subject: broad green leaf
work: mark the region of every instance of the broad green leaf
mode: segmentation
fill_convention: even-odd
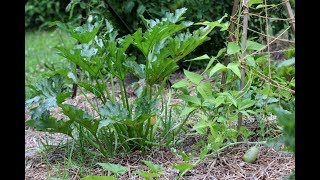
[[[122,64],[125,66],[129,68],[134,75],[141,79],[147,78],[146,77],[145,72],[144,70],[145,66],[141,64],[140,65],[135,61],[126,61]]]
[[[202,119],[196,123],[193,127],[193,129],[197,131],[199,133],[204,135],[206,132],[206,128],[210,126],[210,124],[204,119]]]
[[[225,14],[223,14],[225,15],[218,20],[213,22],[209,22],[207,21],[195,23],[195,25],[204,25],[208,26],[212,29],[216,27],[221,27],[223,29],[227,28],[226,25],[228,24],[222,23],[221,23],[223,19],[227,17],[229,15]]]
[[[256,101],[252,100],[248,98],[246,99],[240,100],[240,102],[238,102],[238,110],[243,110],[252,106],[256,103]]]
[[[293,58],[286,60],[281,62],[281,63],[278,64],[277,69],[279,69],[285,66],[290,66],[295,64],[295,58]]]
[[[204,60],[209,59],[211,58],[206,54],[192,59],[186,60],[185,61],[185,62],[190,61],[202,60],[206,59]]]
[[[117,102],[113,103],[109,101],[103,105],[103,106],[99,108],[99,113],[100,111],[101,116],[109,120],[115,121],[116,122],[120,122],[128,119],[128,117],[129,113],[127,109],[124,108],[118,103]]]
[[[62,120],[57,120],[56,118],[52,117],[48,117],[49,114],[43,114],[42,116],[37,118],[38,119],[31,119],[26,122],[26,126],[27,125],[40,131],[56,133],[62,133],[72,137],[72,129],[71,124],[74,122],[70,120],[66,121]]]
[[[99,121],[94,119],[86,112],[80,109],[77,109],[77,107],[72,105],[64,104],[60,104],[59,107],[61,107],[64,114],[69,117],[71,121],[75,121],[88,130],[93,134],[96,134],[98,129]]]
[[[225,101],[225,96],[219,96],[213,101],[214,103],[216,108],[220,105],[224,103]]]
[[[182,80],[181,80],[172,85],[173,88],[178,88],[185,87],[191,85],[191,83],[185,79],[184,79]]]
[[[204,78],[200,75],[196,73],[192,72],[189,71],[184,69],[184,73],[189,80],[193,83],[195,84],[199,84],[203,79]]]
[[[210,77],[217,72],[219,72],[227,70],[227,67],[220,63],[217,63],[211,70],[209,74],[209,78]]]
[[[195,96],[186,95],[182,94],[183,95],[179,95],[179,99],[180,98],[185,101],[188,102],[190,102],[200,106],[201,104],[201,99]]]
[[[110,176],[86,176],[86,177],[79,179],[82,180],[117,180],[117,178]]]
[[[247,46],[246,49],[249,50],[258,50],[256,51],[260,50],[264,50],[262,49],[266,48],[266,46],[262,44],[252,41],[248,40],[247,42]]]
[[[173,165],[173,169],[174,168],[180,171],[180,175],[181,174],[187,173],[186,172],[194,167],[192,164],[186,163],[180,163],[182,164],[177,164]]]
[[[101,26],[101,24],[97,22],[94,25],[90,24],[85,24],[81,26],[74,28],[72,32],[71,31],[71,36],[78,40],[81,43],[87,43],[91,41],[95,37],[99,30]]]
[[[220,49],[216,56],[211,58],[204,71],[203,72],[203,73],[207,71],[211,66],[215,60],[219,57],[225,52],[226,52],[226,48],[221,48],[223,49]]]
[[[263,2],[263,0],[250,0],[248,3],[249,8],[250,7],[255,4],[262,4]]]
[[[185,106],[185,107],[182,111],[180,115],[183,116],[187,115],[196,109],[198,108],[194,107],[191,107]]]
[[[267,56],[260,56],[262,57],[258,57],[255,61],[257,63],[263,63],[268,61],[268,60]]]
[[[229,69],[233,72],[240,78],[241,78],[240,69],[238,64],[234,63],[229,63],[227,67]]]
[[[106,163],[96,163],[99,165],[104,169],[110,171],[115,174],[119,175],[120,174],[125,174],[129,169],[129,168],[118,164]]]
[[[234,54],[240,52],[241,48],[240,47],[237,43],[233,41],[234,42],[229,42],[227,46],[227,54],[232,55],[230,54]]]
[[[228,119],[223,116],[219,116],[217,120],[217,122],[221,123],[225,123],[227,120]]]
[[[260,4],[255,8],[258,9],[266,7],[274,7],[277,5],[273,4],[266,5],[262,4]]]
[[[152,173],[144,171],[133,171],[134,174],[137,174],[145,178],[145,179],[149,179],[159,177],[164,175],[162,174],[156,173]]]
[[[211,83],[209,82],[202,82],[197,86],[197,90],[201,95],[204,99],[205,99],[211,96],[212,96],[213,91],[212,88]]]
[[[152,171],[152,172],[156,173],[164,170],[166,169],[160,165],[154,164],[153,162],[145,160],[142,160],[143,163],[149,167]]]
[[[256,66],[254,58],[252,56],[248,56],[246,62],[247,65],[253,67],[255,67]]]
[[[156,61],[150,62],[150,63],[146,68],[145,73],[146,71],[146,81],[147,83],[152,85],[161,81],[168,76],[178,69],[178,67],[176,63],[171,59],[164,59],[166,60]]]

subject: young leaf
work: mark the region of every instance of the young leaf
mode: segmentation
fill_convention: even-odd
[[[189,71],[184,69],[184,73],[189,80],[193,83],[195,84],[199,84],[203,79],[204,78],[200,75],[196,73],[192,72]]]
[[[188,102],[190,102],[200,106],[201,104],[201,99],[195,96],[186,95],[182,94],[183,95],[179,95],[179,99],[180,98],[185,101]]]
[[[143,163],[149,167],[152,171],[152,172],[156,173],[164,170],[166,169],[160,165],[154,164],[153,162],[145,160],[142,160]]]
[[[113,172],[113,173],[118,175],[119,174],[125,174],[129,169],[129,168],[118,164],[106,163],[96,163],[99,165],[104,169],[108,170],[109,171]]]
[[[229,69],[233,71],[231,72],[233,72],[240,78],[241,78],[240,69],[239,70],[239,65],[235,63],[229,63],[227,67]]]
[[[184,161],[189,161],[192,159],[183,151],[179,151],[178,153],[182,158]]]
[[[185,62],[190,61],[202,60],[206,59],[210,59],[210,57],[206,54],[192,59],[186,60],[185,61]]]
[[[265,47],[265,45],[252,41],[248,40],[247,43],[247,45],[246,49],[249,50],[254,50],[258,51],[259,50],[263,50]]]
[[[263,3],[263,0],[250,0],[248,3],[249,8],[250,7],[255,4],[259,4]]]
[[[215,99],[214,99],[213,103],[214,103],[216,108],[220,105],[224,103],[225,101],[225,96],[219,96]]]
[[[217,72],[223,71],[227,70],[227,67],[220,63],[217,63],[211,70],[209,74],[209,78],[210,77]]]
[[[209,123],[204,119],[202,119],[196,123],[193,127],[193,129],[197,131],[197,132],[201,134],[205,134],[206,133],[205,129],[206,131],[207,127],[210,127],[210,123]]]
[[[234,54],[240,52],[241,49],[239,45],[235,42],[229,42],[227,46],[227,54],[232,55],[230,54]]]
[[[137,174],[145,178],[145,179],[149,179],[159,177],[164,175],[162,174],[156,173],[152,173],[144,171],[133,171],[134,174]]]
[[[246,62],[247,65],[253,67],[255,67],[256,66],[254,58],[252,56],[248,56]]]
[[[79,179],[82,180],[117,180],[117,178],[110,176],[86,176],[86,177]]]
[[[182,174],[186,173],[186,172],[194,167],[192,164],[186,163],[182,163],[180,164],[176,164],[172,167],[174,168],[178,170],[179,170],[180,174]]]
[[[211,96],[212,96],[213,91],[212,88],[211,83],[209,82],[202,82],[197,86],[197,90],[201,95],[204,99],[205,99]]]
[[[246,99],[241,100],[238,104],[238,110],[243,110],[252,106],[257,102],[253,100],[252,100],[248,98]]]
[[[202,148],[199,156],[201,160],[202,159],[203,160],[207,154],[209,150],[208,146],[209,148],[210,146],[210,144]]]
[[[173,88],[179,88],[189,86],[191,83],[185,79],[183,79],[179,81],[172,85]]]

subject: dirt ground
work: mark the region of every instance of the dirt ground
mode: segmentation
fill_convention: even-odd
[[[222,180],[232,179],[237,180],[243,179],[247,180],[264,179],[272,180],[275,179],[282,179],[292,173],[295,169],[295,158],[293,154],[274,150],[273,148],[261,146],[257,161],[252,164],[247,163],[242,160],[243,155],[249,147],[248,145],[237,145],[226,149],[216,157],[207,158],[202,162],[185,174],[182,179],[189,180],[221,179]],[[60,134],[52,134],[36,131],[26,127],[25,130],[25,180],[44,180],[50,177],[58,177],[59,172],[53,168],[55,164],[58,164],[65,161],[65,157],[61,152],[57,151],[50,154],[46,154],[44,159],[40,151],[41,141],[45,141],[50,144],[58,144],[64,142],[69,138]],[[169,149],[156,149],[144,154],[139,151],[134,152],[129,155],[119,156],[110,160],[110,162],[127,166],[130,170],[125,174],[118,177],[122,180],[137,180],[142,178],[131,172],[135,170],[149,170],[140,160],[149,160],[155,163],[163,166],[166,170],[162,172],[163,176],[157,179],[170,180],[175,179],[178,175],[177,170],[173,169],[172,165],[183,162],[181,158]],[[68,99],[68,104],[72,104],[84,109],[95,114],[81,94],[74,99]],[[76,180],[80,179],[79,175],[81,170],[78,166],[67,170],[69,179]],[[197,142],[197,139],[190,138],[183,141],[182,146],[176,148],[185,150],[193,144]],[[108,172],[98,167],[91,168],[92,175],[108,175]],[[63,116],[58,109],[51,109],[57,117]],[[179,73],[175,75],[173,83],[183,76]],[[26,113],[25,120],[30,118],[28,113]]]

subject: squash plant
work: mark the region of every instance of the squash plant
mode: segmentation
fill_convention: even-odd
[[[46,77],[38,84],[30,87],[37,90],[38,95],[25,102],[28,108],[35,102],[39,104],[31,107],[31,120],[27,121],[27,125],[41,131],[65,134],[75,139],[81,138],[97,149],[106,157],[111,156],[121,151],[130,151],[136,149],[145,150],[154,145],[160,145],[154,135],[158,128],[157,114],[159,113],[158,106],[159,98],[163,95],[166,79],[178,68],[177,63],[179,61],[208,39],[207,35],[217,26],[224,27],[221,21],[214,22],[214,26],[206,22],[206,24],[195,24],[189,21],[184,21],[182,15],[186,12],[187,8],[181,8],[172,13],[168,13],[161,19],[148,20],[142,17],[146,30],[138,29],[135,33],[121,37],[117,37],[117,33],[108,21],[102,21],[75,27],[59,22],[55,22],[59,27],[67,31],[71,36],[80,42],[72,48],[58,47],[59,54],[72,64],[74,68],[61,69]],[[70,94],[67,88],[61,88],[75,82],[94,110],[96,115],[90,114],[86,111],[70,104],[66,104],[65,100]],[[134,101],[129,101],[128,94],[124,80],[130,71],[141,80],[145,82],[136,93]],[[130,46],[137,48],[143,55],[145,63],[140,65],[135,61],[136,57],[126,53]],[[52,107],[60,107],[66,118],[58,119],[52,116],[48,110]],[[92,81],[75,77],[75,65],[79,66]],[[101,101],[102,105],[96,104],[86,96],[86,92],[90,92]],[[121,98],[117,99],[114,82],[116,78],[118,81],[121,94]],[[99,29],[105,24],[107,31],[98,36]],[[186,29],[193,25],[197,25],[197,29],[191,32]]]

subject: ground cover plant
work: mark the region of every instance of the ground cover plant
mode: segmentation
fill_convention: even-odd
[[[183,179],[198,171],[210,159],[215,159],[210,166],[209,173],[219,157],[227,150],[231,151],[239,147],[246,148],[233,155],[241,160],[240,167],[261,162],[262,152],[270,153],[266,148],[271,147],[281,152],[285,151],[294,152],[295,86],[294,47],[288,45],[283,51],[282,60],[271,60],[269,43],[280,38],[290,27],[283,30],[275,39],[251,37],[245,33],[246,27],[227,20],[231,17],[226,14],[214,21],[191,22],[185,16],[187,8],[179,8],[172,13],[168,12],[160,19],[147,19],[141,15],[143,25],[131,34],[119,36],[113,25],[106,18],[95,18],[87,21],[79,26],[58,21],[52,22],[50,26],[56,26],[74,40],[71,45],[61,44],[54,47],[64,64],[56,68],[46,65],[49,69],[37,83],[29,83],[27,87],[33,92],[25,103],[30,117],[26,122],[27,127],[43,132],[54,134],[64,134],[65,140],[55,146],[42,141],[43,152],[47,166],[53,163],[46,154],[63,152],[63,161],[59,160],[55,175],[46,175],[52,179],[75,179],[120,179],[128,177],[137,177],[146,179],[170,177],[176,179]],[[226,37],[225,48],[219,49],[217,54],[207,54],[191,59],[187,56],[209,39],[209,34],[214,31],[226,31],[232,39]],[[185,69],[178,80],[171,84],[168,80],[178,68],[178,62],[209,61],[203,70],[195,72]],[[71,84],[77,84],[79,93],[86,107],[75,106],[70,98],[72,93]],[[122,157],[130,156],[138,153],[143,159],[133,159],[135,163],[139,162],[145,168],[134,167],[124,163]],[[160,164],[144,155],[158,152],[163,159],[176,160],[166,165]],[[259,1],[241,7],[237,12],[247,11],[248,7],[256,9],[270,7]],[[70,173],[64,169],[78,168],[76,177],[70,177]],[[252,177],[266,177],[263,172],[257,171]],[[92,172],[92,168],[103,168],[101,173]],[[291,167],[285,174],[289,175],[293,172]],[[244,14],[243,25],[247,21]],[[129,79],[134,76],[134,83]],[[132,48],[137,50],[134,54]],[[238,20],[243,19],[238,15]]]

